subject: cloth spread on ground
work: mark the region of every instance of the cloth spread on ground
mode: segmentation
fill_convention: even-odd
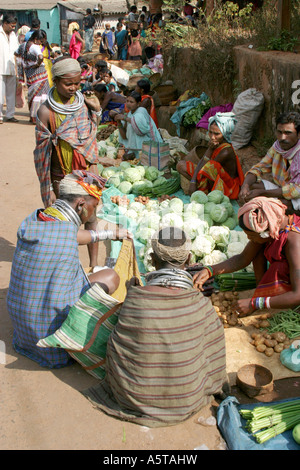
[[[246,421],[241,416],[239,412],[240,409],[252,409],[255,407],[267,406],[271,404],[267,403],[259,402],[247,404],[240,404],[236,397],[229,396],[222,402],[218,408],[217,415],[217,423],[222,435],[226,442],[229,450],[300,450],[300,445],[296,443],[292,436],[292,429],[284,432],[261,444],[258,444],[255,439],[246,429]],[[291,402],[297,398],[273,402],[272,405]]]
[[[282,188],[283,198],[288,200],[300,198],[300,142],[292,149],[291,148],[287,159],[284,151],[278,152],[279,148],[275,143],[268,151],[265,157],[258,163],[247,172],[256,175],[258,183],[260,182],[263,174],[272,173],[273,182]],[[295,150],[295,153],[290,151]]]
[[[300,236],[300,217],[293,215],[294,216],[289,216],[290,220],[289,224],[284,229],[280,231],[278,239],[274,239],[272,242],[268,243],[264,251],[264,255],[269,263],[269,267],[259,283],[254,293],[253,297],[261,297],[276,296],[292,290],[290,279],[290,268],[284,252],[284,247],[287,241],[288,235],[290,231],[298,232]]]
[[[36,147],[34,151],[34,159],[36,171],[39,178],[42,198],[44,205],[50,205],[50,181],[51,183],[50,171],[51,157],[53,149],[53,144],[56,148],[60,139],[68,143],[78,156],[82,156],[89,164],[97,163],[98,159],[98,153],[96,135],[97,127],[96,120],[90,118],[88,109],[85,104],[75,113],[67,116],[56,130],[52,133],[37,117],[36,130]]]
[[[106,379],[83,393],[97,407],[111,415],[143,425],[154,427],[176,424],[186,419],[210,402],[212,395],[221,391],[223,385],[227,380],[226,370],[224,330],[217,315],[210,302],[199,292],[193,289],[183,290],[166,290],[166,293],[149,291],[142,287],[131,287],[119,313],[119,320],[108,341],[106,359]]]
[[[234,150],[231,144],[225,143],[219,146],[213,153],[209,161],[202,167],[197,176],[197,181],[198,185],[197,190],[201,190],[207,194],[209,191],[216,190],[221,190],[225,195],[234,200],[238,198],[239,191],[244,179],[242,168],[237,155],[235,151],[237,172],[238,176],[236,178],[232,178],[224,169],[220,163],[215,161],[216,158],[223,149],[230,147]],[[186,163],[186,170],[192,178],[197,165],[188,160]],[[213,184],[212,187],[208,184],[210,180]]]
[[[202,93],[199,98],[191,98],[187,100],[181,102],[174,113],[171,117],[171,121],[175,124],[176,128],[177,135],[180,136],[180,127],[184,114],[191,109],[194,108],[203,101],[207,100],[208,96],[204,93]]]
[[[40,339],[55,332],[67,317],[70,308],[89,287],[89,283],[79,261],[77,237],[78,227],[72,223],[60,221],[42,222],[37,220],[37,210],[23,221],[18,230],[18,241],[13,260],[11,276],[7,299],[7,307],[14,329],[13,345],[16,351],[39,363],[43,367],[57,368],[67,365],[70,361],[70,357],[65,351],[49,348],[43,350],[35,345]]]

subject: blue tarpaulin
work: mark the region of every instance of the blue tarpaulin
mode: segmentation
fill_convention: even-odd
[[[253,436],[245,428],[246,421],[241,416],[239,412],[240,409],[252,409],[258,406],[269,406],[280,403],[292,402],[292,401],[300,398],[300,397],[287,400],[283,400],[274,402],[263,403],[259,402],[250,404],[240,404],[236,397],[229,396],[219,406],[217,414],[217,424],[222,435],[227,444],[229,450],[300,450],[300,445],[296,443],[292,436],[292,429],[274,437],[262,444],[258,444]]]

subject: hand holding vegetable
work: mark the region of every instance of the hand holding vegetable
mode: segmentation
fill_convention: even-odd
[[[254,312],[254,309],[251,304],[251,299],[239,299],[232,307],[237,310],[235,311],[238,313],[239,317],[244,317],[250,315]]]

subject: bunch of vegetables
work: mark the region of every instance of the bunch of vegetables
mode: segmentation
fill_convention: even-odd
[[[133,199],[137,202],[139,202],[145,205],[148,203],[150,198],[147,196],[148,197],[144,196],[138,196]]]
[[[111,196],[111,199],[112,203],[116,204],[120,206],[128,206],[130,204],[130,200],[125,195],[123,196],[115,195],[117,196]]]
[[[101,170],[98,164],[99,171],[101,171],[101,175],[108,180],[107,183],[108,186],[114,185],[120,191],[124,194],[134,193],[133,194],[151,197],[157,197],[166,194],[172,194],[180,189],[180,176],[177,171],[171,170],[171,178],[168,179],[164,177],[164,171],[159,170],[153,166],[133,165],[129,162],[123,161],[119,166],[115,166],[104,168]]]
[[[279,312],[269,318],[269,324],[267,327],[268,332],[271,334],[281,332],[291,339],[295,338],[300,336],[300,313],[299,307],[294,310],[290,309],[286,311]]]
[[[295,400],[268,405],[255,407],[252,409],[242,408],[239,412],[242,418],[246,420],[246,429],[254,436],[256,441],[261,444],[278,435],[290,429],[293,429],[293,436],[298,445],[300,442],[300,400],[296,399]]]
[[[196,107],[189,110],[184,114],[182,123],[184,127],[188,127],[195,126],[200,120],[204,114],[204,113],[210,109],[211,105],[210,99],[208,98],[205,100],[200,102]]]

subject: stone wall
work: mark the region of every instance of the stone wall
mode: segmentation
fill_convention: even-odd
[[[238,83],[240,92],[252,87],[263,93],[265,100],[264,109],[255,129],[256,134],[260,137],[271,138],[274,134],[275,120],[277,115],[284,111],[291,110],[300,111],[300,104],[291,101],[293,96],[300,102],[300,54],[272,51],[258,51],[245,46],[239,46],[234,48],[234,55],[236,74],[235,83],[224,83],[221,89],[216,87],[214,83],[209,82],[201,71],[201,65],[197,59],[198,50],[191,48],[173,48],[169,54],[164,57],[164,80],[172,80],[177,90],[179,95],[188,89],[195,89],[206,92],[211,99],[214,106],[225,103],[234,102],[234,90]],[[296,88],[292,88],[293,84],[299,89],[298,95]],[[299,84],[295,83],[299,79]]]

